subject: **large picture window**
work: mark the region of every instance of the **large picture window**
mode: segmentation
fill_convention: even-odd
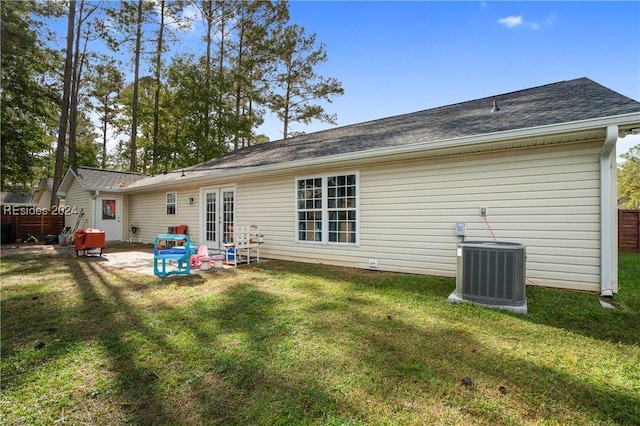
[[[177,210],[177,193],[175,192],[170,192],[166,193],[166,214],[169,215],[175,215]]]
[[[346,174],[296,179],[297,195],[297,240],[302,241],[328,243],[340,243],[357,244],[357,209],[358,205],[357,174]]]

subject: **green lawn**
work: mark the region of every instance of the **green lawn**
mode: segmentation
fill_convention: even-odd
[[[614,298],[615,310],[602,309],[597,294],[528,287],[529,316],[445,302],[456,283],[452,279],[374,272],[274,261],[252,266],[164,280],[107,268],[102,261],[72,257],[3,256],[0,265],[2,276],[2,422],[6,424],[252,424],[383,425],[554,424],[571,425],[640,424],[640,254],[620,253],[621,293]]]

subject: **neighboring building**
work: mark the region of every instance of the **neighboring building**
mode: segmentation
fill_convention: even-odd
[[[10,206],[23,206],[32,205],[34,195],[32,193],[20,192],[21,191],[13,192],[0,192],[0,204]]]
[[[35,193],[19,192],[2,192],[0,196],[0,204],[4,205],[23,206],[33,206],[43,208],[49,208],[51,204],[51,197],[53,185],[53,178],[41,178],[36,189]]]
[[[38,185],[35,195],[33,197],[32,203],[38,207],[47,208],[51,207],[51,201],[53,189],[53,178],[41,178]]]
[[[269,258],[367,268],[374,262],[379,270],[446,276],[456,276],[456,222],[466,223],[466,240],[497,240],[523,243],[527,248],[527,276],[532,284],[603,292],[606,296],[617,291],[616,141],[619,135],[640,127],[640,103],[583,78],[314,133],[246,148],[185,169],[150,177],[77,168],[66,174],[61,193],[66,193],[66,204],[91,211],[91,226],[105,227],[98,213],[105,200],[121,200],[120,230],[109,239],[126,239],[124,230],[136,225],[141,240],[148,243],[170,226],[185,224],[193,241],[217,250],[233,224],[255,224],[266,238],[260,254]],[[112,177],[117,184],[88,184],[85,173]],[[480,216],[481,207],[487,207],[487,217]]]

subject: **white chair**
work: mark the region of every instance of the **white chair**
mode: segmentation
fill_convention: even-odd
[[[243,225],[234,226],[233,235],[234,241],[223,245],[225,249],[225,256],[227,264],[237,266],[239,262],[246,262],[248,265],[251,261],[251,251],[253,248],[256,252],[255,260],[259,263],[259,250],[260,244],[253,241],[255,234],[256,228],[251,226]]]

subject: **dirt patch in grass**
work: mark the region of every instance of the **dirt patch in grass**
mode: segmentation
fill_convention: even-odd
[[[77,255],[73,245],[64,245],[58,244],[48,245],[41,243],[36,244],[28,243],[20,244],[3,244],[0,248],[0,256],[24,255],[43,256],[56,256]],[[132,243],[122,242],[108,242],[105,249],[103,251],[104,253],[115,252],[138,251],[153,253],[153,246],[149,244]]]

